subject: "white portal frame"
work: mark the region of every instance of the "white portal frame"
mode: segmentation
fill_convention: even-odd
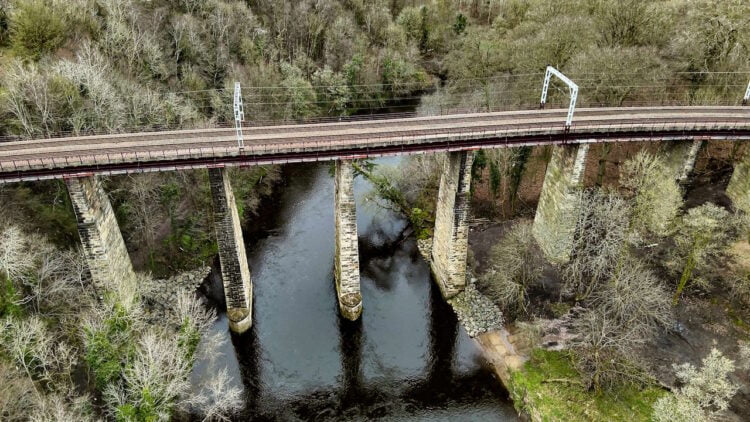
[[[750,100],[750,82],[749,82],[742,102],[743,105],[747,105],[749,100]]]
[[[550,81],[553,75],[565,83],[569,87],[570,99],[570,103],[566,120],[565,127],[568,130],[571,126],[577,100],[578,90],[578,85],[552,66],[547,66],[545,75],[540,104],[540,108],[544,108],[546,102]]]
[[[244,108],[241,91],[241,87],[239,82],[235,82],[234,89],[234,98],[233,107],[236,133],[237,137],[238,145],[240,149],[244,148],[244,140],[242,130],[242,123],[244,120]]]

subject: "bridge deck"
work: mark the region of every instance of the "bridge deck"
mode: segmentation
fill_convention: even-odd
[[[566,110],[534,110],[349,122],[253,127],[243,128],[245,148],[239,149],[233,128],[168,131],[41,139],[0,143],[0,183],[65,177],[80,174],[112,174],[149,171],[166,171],[187,168],[201,168],[226,165],[245,165],[310,161],[441,151],[448,151],[528,145],[636,140],[719,139],[750,139],[750,107],[639,107],[631,108],[577,109],[572,128],[567,131],[563,128]]]

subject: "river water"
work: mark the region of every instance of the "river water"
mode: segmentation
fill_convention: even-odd
[[[245,391],[245,407],[235,420],[361,420],[430,421],[517,421],[511,403],[479,352],[478,348],[459,325],[449,306],[443,302],[431,277],[428,264],[419,255],[414,237],[401,235],[408,226],[403,218],[366,200],[369,183],[359,177],[355,181],[363,306],[361,321],[352,323],[339,318],[333,277],[334,237],[333,199],[334,185],[329,164],[289,165],[284,170],[284,184],[277,189],[277,199],[270,217],[262,219],[245,241],[254,285],[253,325],[251,331],[241,336],[234,335],[217,354]],[[207,295],[220,298],[220,281],[215,277]],[[226,316],[220,314],[214,330],[227,332]],[[397,164],[397,159],[380,160],[379,164]],[[194,376],[201,376],[198,364]]]

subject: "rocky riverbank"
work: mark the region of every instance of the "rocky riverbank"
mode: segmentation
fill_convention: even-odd
[[[159,279],[150,281],[148,288],[149,291],[147,304],[147,308],[152,315],[161,315],[168,310],[170,304],[177,300],[179,294],[184,291],[193,292],[198,289],[211,272],[211,267],[205,266],[194,270],[186,271],[166,279]]]

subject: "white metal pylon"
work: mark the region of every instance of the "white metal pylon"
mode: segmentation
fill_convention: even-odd
[[[742,104],[744,105],[748,105],[747,104],[750,99],[750,82],[749,82],[744,96]]]
[[[577,99],[578,89],[578,85],[571,80],[552,66],[547,66],[545,76],[541,99],[540,107],[544,108],[546,102],[551,76],[554,75],[568,85],[570,93],[570,103],[565,125],[565,129],[569,129],[572,123],[573,116]]]
[[[233,105],[235,124],[238,145],[240,149],[244,148],[244,140],[242,130],[242,121],[244,121],[244,108],[243,104],[241,91],[241,87],[239,82],[235,82],[234,91],[234,100]]]

